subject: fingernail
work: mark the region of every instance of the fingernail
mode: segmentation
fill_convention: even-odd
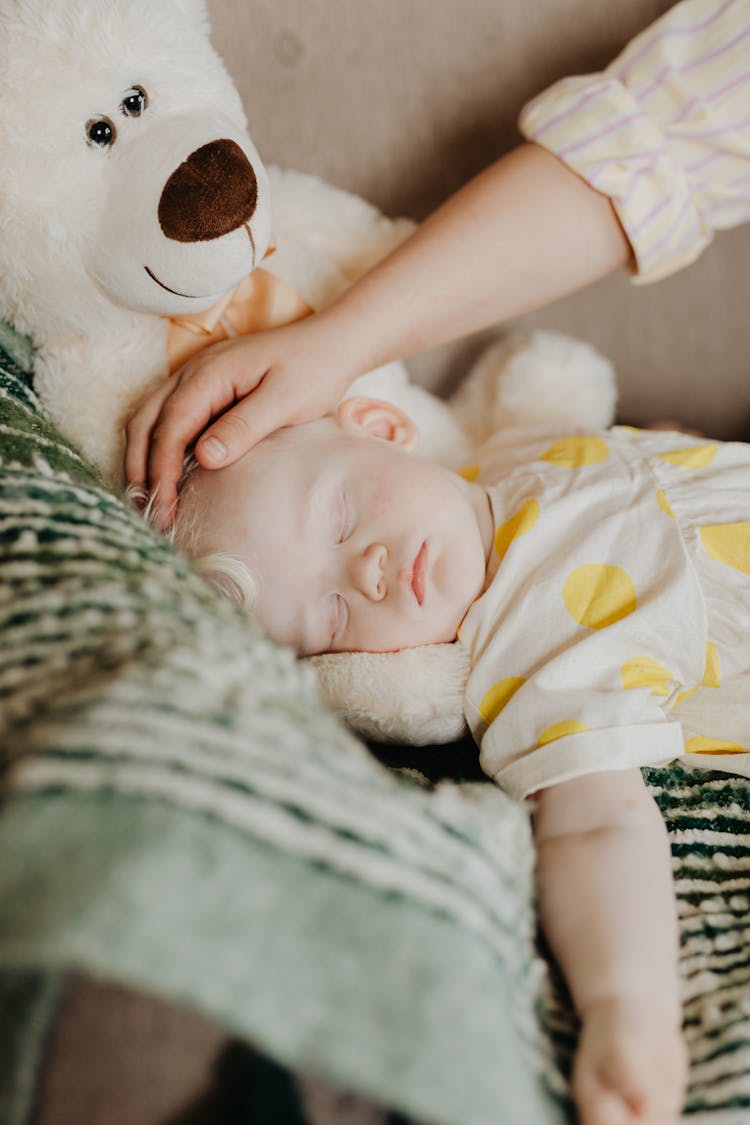
[[[201,440],[200,444],[203,451],[207,453],[211,460],[222,461],[226,458],[227,454],[226,447],[216,438],[211,436]]]

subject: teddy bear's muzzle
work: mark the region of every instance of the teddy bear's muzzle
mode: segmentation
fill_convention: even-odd
[[[219,139],[203,145],[182,162],[167,180],[161,195],[158,208],[159,223],[167,238],[181,242],[196,242],[216,239],[248,223],[256,209],[258,194],[256,175],[248,158],[237,143],[229,139]]]

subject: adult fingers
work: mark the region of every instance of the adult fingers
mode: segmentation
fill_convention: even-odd
[[[127,483],[144,488],[147,482],[149,448],[153,429],[161,413],[164,403],[174,391],[174,383],[170,380],[148,396],[125,425],[125,448],[123,466]]]
[[[177,502],[177,485],[182,474],[186,449],[214,417],[235,401],[236,391],[233,379],[214,371],[200,371],[192,378],[181,383],[164,402],[160,414],[151,429],[147,466],[148,485],[157,498],[156,522],[164,529],[169,525]]]
[[[195,449],[197,459],[205,468],[217,468],[231,464],[265,437],[280,427],[306,421],[321,416],[327,407],[318,394],[298,385],[298,380],[285,378],[276,372],[271,372],[256,389],[219,417],[200,438]]]

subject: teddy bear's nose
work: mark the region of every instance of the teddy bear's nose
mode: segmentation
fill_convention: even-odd
[[[219,139],[206,144],[194,152],[170,175],[160,197],[157,215],[162,229],[167,238],[182,242],[193,242],[215,239],[240,227],[252,217],[257,204],[257,180],[251,164],[238,144],[228,139]]]

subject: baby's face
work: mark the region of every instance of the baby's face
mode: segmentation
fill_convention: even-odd
[[[278,432],[231,466],[218,470],[195,470],[181,501],[186,517],[199,527],[196,554],[226,553],[244,561],[258,582],[258,596],[252,607],[271,637],[304,655],[329,651],[387,651],[454,639],[461,620],[482,589],[492,536],[491,516],[485,492],[449,470],[415,458],[403,448],[404,430],[390,406],[365,400],[350,400],[337,415]]]

